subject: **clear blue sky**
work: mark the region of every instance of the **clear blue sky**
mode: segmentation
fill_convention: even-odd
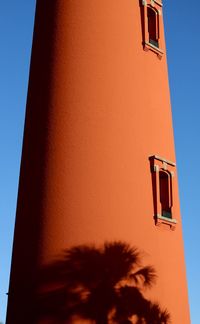
[[[176,149],[179,179],[179,187],[181,204],[187,272],[192,324],[200,324],[199,307],[199,291],[200,287],[199,278],[200,258],[198,247],[200,243],[200,219],[199,215],[200,195],[200,174],[197,169],[200,164],[200,147],[199,143],[200,133],[200,22],[199,18],[200,6],[199,2],[190,3],[185,0],[164,0],[164,11],[170,86]],[[35,0],[0,0],[0,33],[1,37],[0,66],[0,83],[1,87],[0,98],[0,227],[0,320],[5,321],[6,294],[8,288],[9,272],[16,205],[20,161],[24,119],[30,57],[35,4]]]

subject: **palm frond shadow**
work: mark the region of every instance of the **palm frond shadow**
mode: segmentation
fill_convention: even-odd
[[[147,288],[151,289],[156,279],[156,274],[155,269],[151,266],[141,267],[141,254],[138,249],[123,242],[112,242],[106,243],[99,249],[94,246],[80,245],[64,251],[62,258],[45,267],[41,272],[40,283],[40,293],[38,298],[37,313],[40,318],[46,318],[51,319],[51,323],[81,323],[81,320],[88,320],[88,323],[99,324],[170,324],[170,316],[167,310],[163,310],[158,303],[154,303],[144,297],[144,293]]]

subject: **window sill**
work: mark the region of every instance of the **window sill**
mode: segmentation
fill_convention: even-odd
[[[156,53],[160,59],[163,55],[164,53],[162,50],[150,43],[145,41],[144,44],[144,50],[146,51],[150,50]]]
[[[155,217],[156,225],[159,226],[163,225],[167,225],[169,226],[171,230],[175,230],[176,224],[177,224],[177,220],[172,218],[165,217],[159,214],[158,213]]]

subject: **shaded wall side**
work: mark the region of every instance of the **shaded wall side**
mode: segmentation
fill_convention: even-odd
[[[46,4],[42,1],[37,1],[34,32],[30,72],[26,111],[24,135],[21,165],[15,228],[9,290],[8,295],[8,303],[6,323],[31,323],[30,315],[33,311],[35,299],[34,295],[37,277],[38,263],[41,239],[40,241],[43,204],[43,197],[45,185],[46,151],[46,143],[48,140],[48,118],[50,107],[53,54],[56,14],[56,3],[49,4],[49,10],[46,12]],[[42,24],[45,16],[46,23]]]

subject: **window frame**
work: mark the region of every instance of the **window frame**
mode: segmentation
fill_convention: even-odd
[[[174,169],[176,165],[175,163],[159,156],[155,155],[149,157],[152,175],[152,182],[154,197],[154,214],[155,224],[159,226],[163,224],[167,225],[173,230],[175,229],[177,222],[177,221],[174,217],[173,207],[174,203]],[[163,214],[162,209],[162,205],[160,197],[160,172],[164,172],[168,175],[169,195],[170,195],[169,200],[169,205],[170,209],[171,217],[167,217]]]
[[[149,51],[149,50],[154,52],[159,56],[157,57],[162,58],[164,51],[162,50],[163,44],[163,43],[160,31],[162,15],[162,6],[163,6],[161,2],[157,0],[142,0],[143,12],[143,26],[144,30],[143,35],[143,48],[145,51]],[[158,46],[156,46],[150,42],[149,38],[148,23],[149,25],[148,18],[148,8],[154,11],[156,15],[157,19],[157,28],[156,32],[158,36]]]

